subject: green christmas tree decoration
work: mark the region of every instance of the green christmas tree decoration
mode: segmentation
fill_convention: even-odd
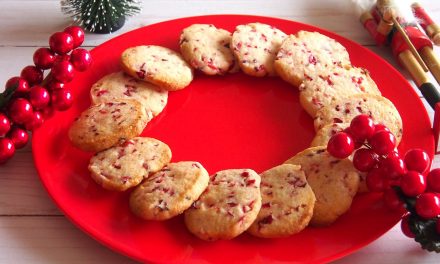
[[[140,12],[140,2],[136,0],[63,0],[61,3],[61,8],[64,13],[71,16],[74,20],[77,23],[88,31],[96,33],[108,33],[113,32],[121,28],[125,23],[125,19]]]

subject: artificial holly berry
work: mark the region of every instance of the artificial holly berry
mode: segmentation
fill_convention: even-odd
[[[394,135],[390,132],[385,130],[380,130],[382,131],[375,132],[372,137],[368,139],[368,141],[372,148],[377,154],[382,155],[386,155],[391,152],[393,151],[396,146],[396,139]]]
[[[417,198],[415,206],[417,214],[421,217],[427,219],[433,218],[439,215],[440,213],[440,198],[436,195],[438,194],[430,193],[423,193]]]
[[[337,158],[342,159],[346,158],[350,155],[351,155],[354,150],[354,142],[353,140],[347,133],[343,132],[338,132],[330,138],[330,139],[327,146],[327,150],[330,154],[331,155]]]
[[[11,119],[14,123],[20,124],[24,124],[29,121],[33,118],[33,111],[32,106],[29,102],[29,101],[23,98],[18,98],[13,101],[9,107],[9,111],[8,112]]]
[[[63,88],[65,84],[61,82],[59,82],[55,80],[52,80],[48,82],[47,87],[48,89],[53,90],[59,89],[63,89]]]
[[[7,138],[0,138],[0,164],[2,164],[9,160],[14,154],[15,153],[15,149],[14,144],[11,139]]]
[[[375,127],[374,133],[381,131],[386,131],[390,132],[389,127],[388,129],[385,125],[378,123],[380,124],[376,124]]]
[[[52,67],[55,61],[56,56],[50,49],[46,48],[39,48],[34,52],[33,59],[35,66],[39,68],[44,70],[49,69]]]
[[[73,102],[73,98],[71,93],[69,89],[64,88],[64,89],[53,90],[51,96],[51,101],[54,108],[59,111],[63,111],[66,110],[71,107],[71,106]]]
[[[416,171],[420,173],[424,173],[428,168],[430,163],[430,159],[427,153],[421,149],[410,149],[405,155],[404,161],[409,171],[410,170]]]
[[[41,70],[36,67],[32,65],[29,65],[22,69],[20,76],[26,80],[30,86],[37,85],[35,84],[40,84],[43,80],[43,74],[42,70]]]
[[[56,55],[55,61],[54,64],[55,64],[62,61],[70,61],[71,56],[67,54],[63,54],[61,55]]]
[[[6,82],[5,89],[7,90],[11,89],[16,86],[17,86],[16,91],[15,89],[14,95],[19,96],[23,96],[27,94],[30,90],[30,87],[28,83],[25,79],[18,76],[16,76],[11,78]]]
[[[356,169],[360,171],[365,172],[369,171],[377,164],[378,160],[378,156],[370,149],[364,148],[362,148],[355,151],[353,158],[353,164]]]
[[[409,221],[409,217],[412,215],[410,214],[409,213],[404,215],[401,221],[401,229],[405,236],[409,237],[410,238],[415,238],[415,236],[413,232],[410,229],[408,221]]]
[[[27,143],[29,139],[29,137],[27,131],[19,127],[13,127],[8,135],[8,139],[9,137],[12,141],[14,145],[15,149],[19,149],[24,147]]]
[[[92,61],[90,53],[87,50],[79,48],[77,49],[75,49],[71,54],[71,56],[70,60],[75,69],[76,70],[82,72],[86,70],[90,65]]]
[[[49,104],[50,100],[50,96],[48,92],[44,87],[38,86],[33,86],[29,94],[29,100],[32,105],[34,109],[39,110],[44,108]]]
[[[372,168],[368,173],[366,177],[366,182],[368,190],[372,192],[382,192],[386,189],[387,185],[381,169],[377,168]]]
[[[2,113],[0,113],[0,137],[2,137],[6,135],[10,129],[11,128],[11,124],[10,121],[6,115]]]
[[[415,197],[423,193],[426,189],[426,181],[424,175],[423,175],[416,171],[408,171],[407,173],[403,175],[400,182],[400,186],[402,190],[402,191],[406,196]]]
[[[32,131],[37,128],[41,126],[42,125],[44,121],[43,117],[41,113],[37,111],[34,111],[33,116],[33,118],[26,123],[25,126],[26,130],[31,131]]]
[[[400,178],[401,176],[407,172],[407,170],[404,161],[397,155],[399,154],[394,154],[394,152],[389,152],[391,153],[387,157],[380,161],[379,166],[383,171],[384,174],[387,178],[392,180]]]
[[[427,176],[427,184],[428,188],[430,191],[440,193],[440,168],[437,168],[430,171]]]
[[[65,32],[56,32],[50,36],[49,43],[50,48],[56,53],[59,54],[65,54],[71,51],[73,48],[74,43],[73,42],[73,37],[69,34]]]
[[[54,78],[55,79],[60,82],[65,83],[69,82],[73,79],[74,75],[74,69],[72,65],[69,61],[62,61],[55,63],[55,64],[52,68],[51,73]]]
[[[65,32],[72,36],[73,40],[73,49],[74,49],[78,47],[83,43],[84,39],[84,32],[81,27],[75,26],[70,26],[66,28],[65,27],[64,32]]]
[[[363,114],[357,116],[353,118],[350,124],[350,129],[351,135],[355,138],[360,141],[363,141],[371,137],[375,131],[375,126],[373,120],[367,115]]]
[[[388,188],[390,189],[385,190],[384,195],[384,202],[385,204],[390,210],[395,211],[403,212],[405,210],[403,201],[401,201],[395,190],[392,188]]]

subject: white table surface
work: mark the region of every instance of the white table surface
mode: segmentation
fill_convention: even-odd
[[[33,164],[30,145],[17,153],[7,165],[0,167],[0,263],[133,263],[133,261],[108,249],[85,234],[70,223],[56,207],[40,182]],[[144,0],[141,14],[130,19],[120,31],[109,35],[87,35],[85,46],[92,47],[127,31],[156,22],[187,16],[211,14],[251,14],[278,17],[308,23],[334,32],[357,42],[379,54],[397,67],[388,49],[376,47],[355,16],[348,0],[271,0],[230,0],[226,1],[188,0]],[[8,78],[19,74],[23,67],[32,63],[32,54],[37,47],[48,45],[47,40],[51,33],[61,30],[71,23],[71,19],[64,15],[60,10],[60,1],[52,0],[0,0],[0,92]],[[360,250],[335,262],[339,263],[405,263],[440,263],[440,255],[421,250],[418,244],[404,236],[397,225],[379,239]],[[440,0],[425,0],[421,2],[430,13],[433,19],[440,23]],[[440,167],[440,156],[436,156],[434,167]],[[432,110],[427,107],[432,119]],[[440,48],[435,50],[440,56]]]

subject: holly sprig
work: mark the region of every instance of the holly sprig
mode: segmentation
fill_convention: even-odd
[[[416,197],[412,197],[406,196],[403,192],[399,186],[393,186],[393,188],[396,192],[401,201],[403,202],[406,209],[410,214],[408,220],[408,224],[411,231],[415,236],[414,240],[420,244],[422,248],[428,251],[433,252],[440,253],[440,234],[437,233],[436,226],[437,222],[437,218],[424,219],[417,214],[415,207],[416,201]]]
[[[18,86],[19,85],[15,84],[11,86],[6,88],[6,89],[4,92],[0,93],[0,109],[3,109],[11,99],[14,93],[18,87]]]

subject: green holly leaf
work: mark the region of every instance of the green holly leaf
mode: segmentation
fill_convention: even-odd
[[[0,93],[0,109],[3,109],[6,105],[11,99],[13,95],[18,87],[18,84],[15,84],[15,85],[7,87],[3,93]]]

